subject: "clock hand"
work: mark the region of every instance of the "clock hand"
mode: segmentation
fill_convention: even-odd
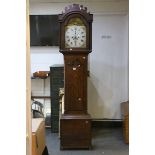
[[[75,30],[75,47],[76,45],[76,39],[77,41],[76,32],[76,27]]]

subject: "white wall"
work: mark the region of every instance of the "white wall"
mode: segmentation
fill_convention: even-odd
[[[88,101],[89,105],[88,107],[90,112],[94,118],[109,118],[120,119],[120,102],[128,100],[128,38],[127,31],[128,33],[127,25],[128,17],[123,15],[111,15],[103,16],[95,15],[93,25],[93,51],[90,55],[90,75],[88,89]]]
[[[57,64],[61,64],[65,63],[63,61],[63,56],[59,51],[58,47],[50,47],[52,46],[45,47],[47,46],[38,47],[33,46],[30,50],[31,50],[31,74],[32,74],[37,71],[48,71],[50,70],[50,66]]]
[[[89,60],[90,76],[88,79],[88,110],[93,118],[110,118],[117,119],[121,118],[120,111],[120,103],[124,101],[128,100],[128,1],[124,0],[114,1],[116,0],[106,1],[98,1],[96,2],[92,0],[91,3],[86,2],[82,3],[89,8],[94,15],[93,30],[93,51],[89,56]],[[31,69],[32,73],[39,70],[49,70],[49,66],[56,64],[63,64],[63,56],[59,52],[58,47],[31,47]],[[30,3],[30,14],[56,14],[61,13],[64,8],[69,3],[36,3],[32,2],[34,3]],[[32,92],[34,87],[39,89],[39,84],[34,84],[37,86],[32,85]]]

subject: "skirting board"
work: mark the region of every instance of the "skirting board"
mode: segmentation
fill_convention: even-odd
[[[110,127],[122,127],[123,122],[122,119],[92,119],[92,127],[105,127],[109,128]]]

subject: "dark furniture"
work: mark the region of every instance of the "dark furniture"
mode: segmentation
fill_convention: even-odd
[[[87,12],[87,8],[77,4],[73,4],[65,8],[65,12],[59,15],[60,31],[60,51],[64,56],[64,80],[65,78],[64,87],[64,113],[61,117],[60,122],[60,149],[77,149],[81,148],[82,149],[87,148],[87,149],[91,148],[91,118],[87,111],[87,78],[88,74],[87,67],[88,55],[91,51],[92,43],[92,27],[93,15]]]
[[[50,69],[50,87],[51,91],[50,89],[51,95],[51,131],[54,132],[58,132],[59,126],[59,97],[60,99],[59,94],[59,88],[63,88],[64,86],[64,67],[62,66],[51,66]]]

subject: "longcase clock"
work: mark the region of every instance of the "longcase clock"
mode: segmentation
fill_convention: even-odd
[[[87,111],[87,82],[88,70],[87,72],[88,55],[92,50],[92,27],[93,15],[87,12],[87,8],[77,4],[73,4],[65,8],[65,12],[59,15],[60,31],[60,51],[64,56],[64,113],[60,119],[60,148],[63,149],[91,148],[91,118]]]

